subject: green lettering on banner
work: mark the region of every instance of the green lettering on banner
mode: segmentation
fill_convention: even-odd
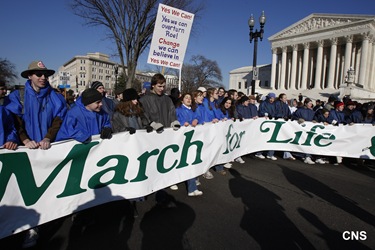
[[[102,167],[106,165],[110,160],[115,159],[117,160],[118,164],[115,166],[104,169],[104,170],[97,173],[91,177],[88,183],[88,187],[92,189],[99,188],[106,186],[110,184],[124,184],[128,182],[128,180],[124,178],[127,169],[128,163],[129,161],[127,157],[122,155],[111,155],[113,156],[108,156],[104,158],[97,163],[97,166]],[[114,171],[114,175],[112,179],[104,183],[100,181],[100,178],[104,175],[110,171]]]
[[[190,131],[185,133],[185,140],[182,149],[182,151],[179,165],[175,168],[177,169],[185,167],[189,165],[187,162],[187,158],[189,150],[189,148],[193,145],[197,146],[196,147],[196,156],[194,162],[193,161],[192,165],[198,164],[202,162],[201,155],[204,143],[203,142],[198,140],[192,142],[191,140],[194,134],[194,130],[192,130]]]
[[[166,147],[161,151],[157,160],[157,169],[159,173],[166,173],[173,169],[176,165],[177,164],[177,160],[175,160],[171,167],[167,168],[164,167],[164,163],[165,155],[168,149],[172,149],[173,152],[177,152],[179,149],[178,145],[174,144]]]
[[[140,182],[145,180],[149,178],[147,177],[145,171],[146,173],[147,162],[150,156],[157,155],[159,154],[159,150],[158,149],[154,149],[152,152],[147,151],[137,158],[139,162],[139,168],[138,175],[132,180],[129,182]]]
[[[27,206],[35,204],[51,184],[61,170],[71,161],[72,161],[68,179],[64,191],[56,197],[61,197],[81,193],[87,191],[80,187],[81,178],[86,160],[90,149],[99,142],[93,142],[88,144],[78,144],[73,147],[65,159],[56,167],[42,184],[40,187],[37,187],[30,162],[27,153],[20,153],[0,154],[0,160],[2,163],[2,170],[0,174],[0,200],[3,198],[7,185],[11,176],[14,174],[17,180],[18,186],[25,204]]]
[[[273,121],[265,121],[261,124],[260,129],[260,131],[264,133],[270,131],[270,128],[268,127],[264,129],[262,128],[264,124],[270,123],[275,125],[275,127],[274,129],[271,138],[266,142],[279,143],[287,143],[293,139],[291,138],[286,140],[282,140],[278,141],[277,138],[278,135],[282,126],[285,122]]]
[[[245,131],[241,131],[239,134],[239,135],[235,132],[232,136],[231,131],[232,127],[233,129],[233,124],[232,124],[228,127],[228,131],[225,137],[226,137],[226,151],[223,152],[223,154],[227,154],[233,151],[234,149],[239,148],[240,148],[240,144],[242,139],[242,136],[246,133]]]

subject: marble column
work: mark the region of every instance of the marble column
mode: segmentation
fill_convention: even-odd
[[[352,66],[354,66],[351,64],[352,52],[352,48],[353,36],[351,35],[345,37],[346,41],[345,50],[345,60],[344,67],[343,71],[344,75],[345,76],[348,69]]]
[[[369,36],[366,32],[366,34],[363,34],[363,38],[361,56],[360,66],[359,71],[359,76],[358,83],[364,86],[367,86],[366,77],[367,60],[368,56],[369,44]]]
[[[305,43],[303,44],[304,48],[303,59],[302,71],[302,75],[301,88],[302,90],[306,89],[307,85],[308,68],[309,62],[309,49],[310,45],[309,43]]]
[[[297,67],[297,62],[298,44],[294,44],[296,45],[292,45],[292,66],[291,73],[290,84],[290,88],[291,90],[295,90],[296,89],[296,85]]]
[[[272,51],[272,58],[271,75],[271,80],[270,87],[271,89],[275,88],[276,84],[276,73],[277,57],[277,48],[273,48]]]
[[[338,39],[336,38],[332,38],[331,41],[331,48],[330,57],[329,68],[328,77],[327,88],[330,89],[334,89],[334,78],[336,70],[336,61],[337,49],[337,45]]]
[[[322,80],[321,77],[322,68],[323,50],[324,41],[323,40],[319,40],[318,42],[317,40],[318,45],[317,54],[316,65],[315,78],[314,89],[321,89],[321,84]]]
[[[286,73],[286,69],[287,53],[287,47],[283,47],[282,50],[282,64],[280,84],[279,89],[281,90],[285,90],[285,85]]]

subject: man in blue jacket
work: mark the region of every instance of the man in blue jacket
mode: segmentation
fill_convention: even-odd
[[[56,140],[61,141],[59,140],[74,139],[83,143],[87,143],[91,141],[92,135],[100,134],[102,139],[109,139],[111,136],[111,128],[110,119],[108,114],[102,110],[102,96],[97,90],[93,89],[86,89],[77,100],[75,106],[69,110],[65,118],[57,135]]]
[[[21,76],[27,79],[25,87],[14,91],[10,94],[5,102],[6,109],[13,114],[18,135],[22,144],[31,149],[47,149],[51,147],[51,143],[55,140],[56,135],[67,112],[67,105],[64,97],[60,94],[55,92],[48,82],[48,77],[54,74],[55,71],[46,68],[42,61],[33,61],[26,70],[21,73]]]

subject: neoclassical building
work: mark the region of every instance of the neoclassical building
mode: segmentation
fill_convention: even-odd
[[[337,90],[347,86],[347,74],[349,69],[354,70],[354,81],[350,86],[352,89],[352,94],[363,95],[371,95],[375,90],[375,16],[365,15],[321,14],[311,14],[305,18],[268,38],[270,40],[272,52],[271,88],[279,90],[297,90],[301,91],[309,89],[324,90]]]

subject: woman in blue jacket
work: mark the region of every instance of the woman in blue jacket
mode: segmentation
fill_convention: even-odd
[[[176,115],[179,122],[183,127],[191,126],[195,127],[198,123],[198,120],[195,113],[192,109],[192,96],[190,93],[186,93],[181,96],[181,102],[178,103],[176,109]],[[196,177],[186,181],[187,185],[188,192],[188,196],[199,196],[203,194],[203,192],[197,189],[198,178]]]

